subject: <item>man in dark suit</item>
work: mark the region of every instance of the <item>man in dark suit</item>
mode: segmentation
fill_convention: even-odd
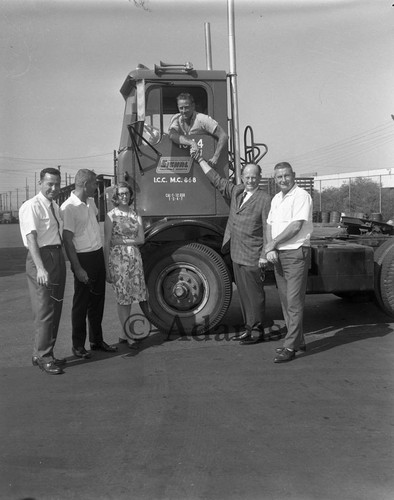
[[[251,163],[244,166],[241,177],[243,184],[235,185],[214,171],[199,153],[195,158],[210,181],[226,200],[230,200],[230,211],[223,241],[223,247],[230,243],[230,253],[233,264],[234,276],[238,291],[245,327],[245,331],[233,339],[239,340],[242,345],[254,344],[263,341],[263,328],[265,309],[265,293],[260,277],[260,268],[266,262],[264,248],[264,238],[266,222],[270,207],[270,197],[259,186],[261,171],[258,165]]]

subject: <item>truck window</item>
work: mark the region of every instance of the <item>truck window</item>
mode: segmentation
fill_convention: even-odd
[[[161,87],[153,86],[147,89],[146,100],[146,108],[144,132],[144,138],[152,144],[158,143],[163,135],[167,134],[170,121],[173,115],[178,113],[177,102],[176,97],[182,93],[189,93],[195,98],[196,111],[206,114],[208,113],[208,99],[206,90],[202,87],[194,86],[187,87],[183,86],[170,86]]]
[[[163,134],[163,127],[161,117],[162,113],[161,96],[161,87],[154,87],[149,89],[146,96],[145,125],[144,126],[143,136],[150,144],[157,144],[160,140]]]

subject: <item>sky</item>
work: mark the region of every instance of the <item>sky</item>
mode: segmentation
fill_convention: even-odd
[[[204,22],[210,22],[213,68],[229,71],[227,19],[227,0],[145,0],[145,10],[128,0],[2,0],[0,14],[1,57],[0,74],[1,107],[0,120],[0,194],[7,193],[14,209],[25,199],[28,185],[30,197],[35,194],[40,169],[50,166],[61,166],[62,175],[74,176],[78,168],[89,168],[101,173],[113,173],[113,151],[118,148],[124,107],[124,101],[119,91],[128,73],[141,63],[151,68],[160,61],[175,63],[192,62],[195,68],[205,69]],[[328,174],[394,167],[394,60],[394,2],[383,0],[235,0],[235,29],[240,131],[248,125],[253,126],[255,141],[267,144],[269,152],[261,163],[264,176],[271,176],[273,167],[278,161],[290,161],[298,175]]]

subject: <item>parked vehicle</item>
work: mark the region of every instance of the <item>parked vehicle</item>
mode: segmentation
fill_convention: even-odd
[[[7,211],[9,212],[4,212],[0,213],[0,223],[3,224],[7,224],[18,223],[19,221],[18,217],[14,215],[11,211]]]

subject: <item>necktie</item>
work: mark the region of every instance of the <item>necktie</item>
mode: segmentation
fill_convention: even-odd
[[[58,218],[56,216],[54,208],[52,201],[50,204],[50,208],[53,215],[56,221],[58,228],[58,232],[61,244],[62,244],[62,238],[60,232],[60,224]]]
[[[245,190],[241,195],[239,199],[239,203],[238,208],[240,208],[241,207],[244,200],[246,196],[247,192]]]

